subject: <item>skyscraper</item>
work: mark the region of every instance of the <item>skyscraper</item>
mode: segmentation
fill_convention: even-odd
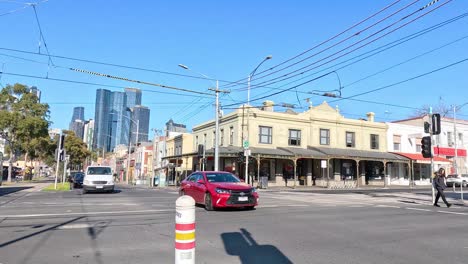
[[[73,131],[77,137],[82,138],[83,138],[84,128],[84,107],[74,107],[71,121],[69,125],[69,130]]]
[[[133,120],[138,120],[138,142],[148,142],[149,125],[150,113],[150,109],[147,107],[139,105],[135,105],[133,108],[132,116]],[[135,144],[136,142],[137,129],[136,124],[132,123],[132,143]]]
[[[75,121],[70,124],[70,130],[73,131],[78,138],[83,139],[84,131],[85,124],[83,120],[77,119]]]
[[[84,107],[74,107],[73,112],[72,119],[71,117],[71,122],[73,122],[78,119],[79,120],[84,120],[82,121],[86,120],[84,118]]]
[[[127,98],[126,107],[127,113],[127,118],[125,118],[124,123],[124,128],[122,128],[126,131],[126,135],[123,136],[124,140],[123,140],[122,144],[128,144],[130,139],[129,139],[131,132],[130,130],[134,131],[133,132],[132,136],[133,140],[132,139],[132,144],[136,144],[135,143],[136,138],[134,133],[136,133],[136,121],[137,119],[132,114],[133,108],[137,105],[141,105],[142,97],[142,93],[140,89],[134,88],[125,88],[125,93]]]
[[[129,114],[126,109],[127,101],[126,93],[122,92],[112,92],[111,99],[111,107],[110,116],[111,128],[110,132],[111,138],[110,149],[112,150],[116,145],[123,144],[128,145],[128,130],[125,129],[128,121],[127,122],[128,118],[126,118]]]
[[[111,139],[110,130],[110,118],[112,95],[111,91],[104,89],[97,89],[96,92],[95,115],[95,124],[93,142],[93,149],[103,149],[106,151],[110,151],[110,137]]]
[[[125,88],[125,93],[127,97],[127,100],[126,107],[131,108],[132,108],[137,105],[141,105],[142,99],[142,93],[140,89],[132,88]]]

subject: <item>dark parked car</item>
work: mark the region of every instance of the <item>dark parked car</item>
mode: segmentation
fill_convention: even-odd
[[[241,207],[249,209],[252,209],[257,206],[259,197],[256,189],[249,185],[240,181],[236,176],[228,172],[216,171],[203,171],[201,172],[194,172],[181,182],[180,193],[182,195],[188,195],[194,198],[195,202],[201,204],[205,204],[205,209],[209,211],[217,208],[228,207]]]
[[[80,172],[75,172],[77,173],[72,173],[71,178],[71,184],[73,184],[73,188],[81,188],[83,184],[84,176],[85,176],[84,173]]]

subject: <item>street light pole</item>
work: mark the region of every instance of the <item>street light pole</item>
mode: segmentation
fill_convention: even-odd
[[[216,82],[215,88],[210,88],[208,89],[215,92],[216,99],[215,104],[215,142],[214,151],[215,149],[214,158],[214,170],[217,171],[219,170],[219,115],[220,109],[219,98],[219,94],[220,92],[225,93],[229,93],[229,91],[225,90],[219,90],[219,82],[217,79]],[[213,79],[208,76],[202,73],[191,70],[189,67],[183,64],[178,64],[178,66],[186,70],[189,70],[194,72],[208,79]]]
[[[247,81],[248,86],[247,93],[247,115],[246,120],[247,118],[246,131],[245,138],[243,144],[245,150],[244,155],[246,157],[245,166],[245,182],[249,184],[250,184],[250,178],[248,174],[249,162],[249,155],[250,157],[249,148],[249,125],[250,103],[250,96],[251,80],[253,77],[258,68],[267,60],[271,59],[273,55],[269,55],[263,59],[257,66],[249,75]],[[253,178],[251,184],[253,185]]]

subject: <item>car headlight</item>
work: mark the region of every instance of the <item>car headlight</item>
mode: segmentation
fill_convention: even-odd
[[[88,180],[84,180],[84,184],[88,185],[90,182]]]
[[[229,194],[230,192],[230,190],[223,189],[219,188],[216,188],[215,191],[219,194]]]
[[[257,191],[257,189],[256,188],[252,188],[251,191],[252,193],[256,193]]]

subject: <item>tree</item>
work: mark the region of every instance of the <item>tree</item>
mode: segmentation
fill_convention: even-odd
[[[25,153],[25,161],[27,161],[27,157],[37,145],[34,139],[48,136],[49,116],[49,108],[48,104],[41,104],[38,98],[34,93],[30,93],[29,87],[19,83],[12,85],[8,85],[0,91],[0,131],[4,132],[4,137],[7,141],[8,145],[9,157],[9,164],[8,181],[11,182],[12,164],[18,153]]]
[[[431,108],[433,108],[432,112],[435,113],[439,113],[442,117],[446,117],[450,112],[451,114],[452,109],[451,107],[446,105],[443,100],[442,97],[439,97],[439,101],[437,105],[433,107]],[[429,114],[430,105],[424,104],[420,109],[416,110],[412,116],[413,117],[417,117],[424,116],[428,114]]]
[[[68,164],[71,166],[77,166],[82,167],[82,165],[87,157],[91,157],[91,152],[87,149],[87,145],[80,138],[76,137],[75,133],[72,131],[66,130],[63,132],[66,136],[65,137],[64,149],[65,147],[66,154],[70,156],[70,159]]]

